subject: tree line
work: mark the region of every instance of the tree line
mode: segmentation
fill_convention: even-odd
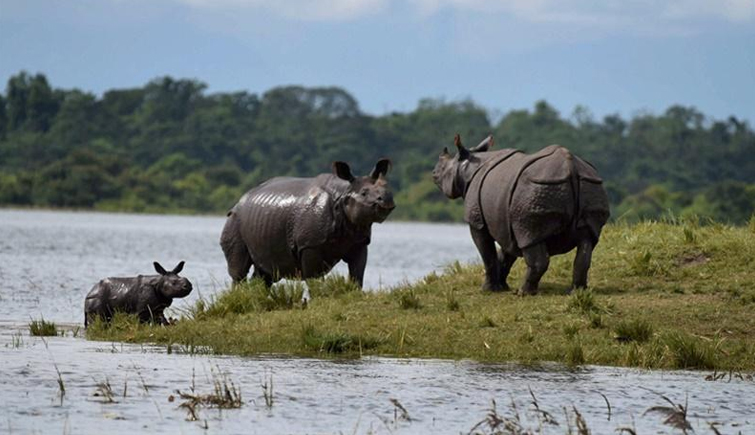
[[[538,101],[532,109],[512,111],[495,121],[489,111],[470,100],[422,99],[413,111],[375,116],[363,113],[354,97],[338,87],[279,86],[260,95],[247,92],[207,93],[205,84],[197,80],[160,77],[138,88],[108,90],[101,96],[76,89],[52,88],[44,74],[19,73],[9,78],[4,93],[0,93],[0,205],[79,208],[115,211],[220,213],[231,207],[244,191],[270,177],[282,175],[308,176],[329,171],[332,160],[347,160],[358,173],[366,173],[378,158],[388,155],[395,165],[388,178],[397,194],[393,219],[461,221],[462,204],[445,199],[433,184],[429,174],[443,146],[451,148],[453,135],[459,132],[469,146],[493,133],[497,147],[516,148],[530,152],[557,142],[594,164],[605,179],[614,218],[632,220],[691,215],[734,223],[748,221],[755,208],[755,134],[748,123],[734,116],[721,120],[711,119],[692,107],[672,106],[660,115],[640,113],[627,120],[616,114],[597,119],[581,105],[565,117],[545,101]]]

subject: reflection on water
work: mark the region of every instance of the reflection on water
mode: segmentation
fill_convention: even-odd
[[[185,274],[197,288],[187,303],[226,287],[225,262],[217,242],[223,218],[0,210],[0,433],[205,433],[204,424],[217,433],[380,433],[406,434],[467,433],[486,416],[494,399],[500,416],[511,417],[518,413],[524,427],[556,434],[568,433],[567,421],[574,421],[574,406],[585,418],[593,434],[612,433],[619,427],[635,428],[637,433],[672,433],[659,414],[642,414],[651,406],[668,406],[653,390],[681,403],[689,402],[689,420],[698,433],[712,433],[708,423],[720,422],[720,433],[755,433],[755,383],[734,378],[729,382],[705,382],[703,373],[650,371],[597,367],[569,370],[557,366],[525,367],[508,364],[374,358],[344,361],[285,358],[248,358],[169,354],[163,347],[90,342],[71,336],[77,325],[69,325],[68,335],[45,340],[28,336],[29,317],[81,324],[84,295],[100,277],[149,273],[154,259],[168,265],[186,259]],[[477,256],[465,226],[389,223],[375,226],[366,276],[367,287],[380,288],[415,279],[457,259],[468,262]],[[186,411],[167,399],[178,389],[188,391],[194,382],[198,393],[212,392],[212,370],[222,370],[241,390],[244,403],[240,410],[199,410],[200,422],[186,422]],[[559,425],[541,424],[531,402],[530,389],[541,409],[552,415]],[[110,382],[116,403],[106,403],[94,394],[101,382]],[[274,400],[272,408],[266,406],[261,385],[272,377]],[[411,420],[403,420],[393,398],[405,408]],[[56,367],[66,389],[61,403]]]

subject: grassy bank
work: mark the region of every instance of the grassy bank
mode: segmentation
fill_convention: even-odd
[[[564,295],[570,282],[573,254],[554,257],[537,296],[522,298],[509,293],[484,293],[479,289],[484,275],[481,266],[450,265],[442,275],[430,274],[423,281],[380,293],[361,293],[340,276],[309,282],[312,300],[303,307],[300,301],[301,286],[290,284],[268,291],[257,282],[240,285],[192,307],[174,327],[142,326],[126,316],[117,318],[109,328],[97,323],[87,331],[88,339],[167,343],[169,350],[247,355],[267,353],[309,356],[349,356],[372,355],[530,362],[555,361],[572,365],[589,364],[633,366],[651,368],[683,368],[755,371],[755,224],[744,227],[687,223],[646,223],[635,225],[608,225],[595,252],[590,277],[591,289]],[[508,279],[512,288],[519,285],[525,268],[520,259]]]

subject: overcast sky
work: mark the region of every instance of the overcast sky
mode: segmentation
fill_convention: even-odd
[[[546,99],[568,117],[576,105],[586,106],[598,117],[617,112],[627,117],[640,111],[660,114],[671,104],[690,105],[717,119],[733,115],[755,122],[755,0],[276,0],[0,0],[0,81],[22,70],[45,73],[54,87],[74,88],[100,93],[107,89],[141,86],[157,76],[195,78],[209,84],[209,92],[245,90],[260,93],[278,85],[341,86],[354,95],[367,114],[414,110],[420,98],[472,99],[501,115],[512,109],[531,108],[536,100]]]

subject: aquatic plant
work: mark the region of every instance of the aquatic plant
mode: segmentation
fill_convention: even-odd
[[[273,378],[272,373],[269,377],[269,383],[267,379],[265,379],[261,386],[263,391],[263,395],[265,402],[267,408],[269,409],[273,407],[274,401],[274,391]]]
[[[226,409],[240,408],[243,404],[241,390],[218,367],[217,370],[212,370],[213,391],[205,394],[200,394],[195,391],[193,379],[190,392],[182,392],[176,389],[175,392],[183,401],[178,407],[186,409],[188,413],[187,420],[191,421],[195,421],[199,419],[198,411],[202,406]],[[172,396],[168,400],[173,401]]]
[[[688,431],[693,430],[691,425],[687,419],[687,398],[684,405],[676,404],[669,398],[661,394],[645,388],[646,390],[650,391],[659,396],[671,406],[654,406],[647,409],[643,414],[644,415],[651,413],[659,413],[666,417],[663,423],[676,429],[680,430],[686,435]]]
[[[57,328],[54,322],[45,321],[43,317],[39,320],[32,320],[29,324],[29,328],[31,336],[57,336],[58,332]]]
[[[108,378],[106,377],[104,381],[96,383],[96,390],[93,397],[101,398],[102,403],[116,403],[114,397],[115,395],[113,391]],[[124,398],[125,396],[125,386],[124,388]]]

